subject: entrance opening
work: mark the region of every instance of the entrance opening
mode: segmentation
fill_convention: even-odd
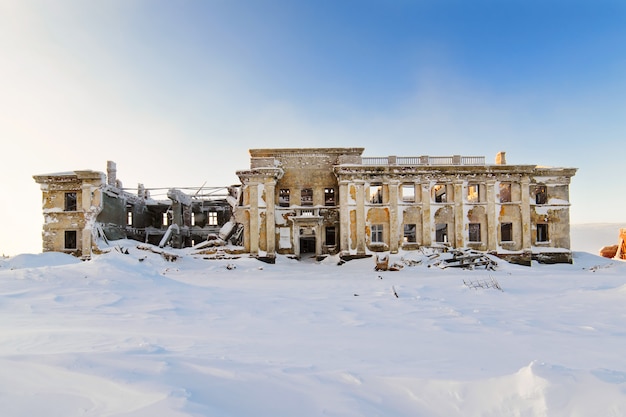
[[[307,236],[305,237],[300,237],[300,254],[315,254],[316,244],[316,240],[315,236]]]
[[[301,227],[299,235],[299,255],[301,256],[305,254],[316,254],[316,240],[315,229],[312,227]]]

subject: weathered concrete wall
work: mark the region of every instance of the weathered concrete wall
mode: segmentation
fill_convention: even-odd
[[[92,171],[76,171],[66,173],[39,175],[33,177],[40,186],[42,193],[42,209],[44,217],[42,236],[42,251],[56,251],[70,253],[79,257],[91,255],[92,243],[92,228],[98,214],[102,208],[102,197],[101,190],[105,177],[103,173]],[[76,196],[75,206],[67,208],[66,203],[66,196],[69,192]],[[73,233],[76,238],[66,241],[67,236],[66,232]]]

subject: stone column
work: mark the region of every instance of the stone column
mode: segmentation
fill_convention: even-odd
[[[267,178],[265,181],[265,192],[266,214],[266,240],[267,256],[271,257],[275,257],[275,244],[276,240],[275,231],[275,189],[276,181],[272,178]]]
[[[431,199],[430,186],[429,181],[425,183],[421,184],[422,217],[422,245],[427,246],[432,245],[432,240]]]
[[[465,241],[465,235],[464,230],[466,222],[467,224],[464,214],[464,198],[463,187],[464,181],[458,180],[453,183],[454,193],[454,214],[455,224],[454,231],[455,235],[454,240],[454,247],[464,247],[466,242]]]
[[[361,180],[360,182],[355,182],[356,190],[356,241],[357,239],[356,246],[357,254],[361,255],[365,254],[366,245],[365,244],[365,201],[364,184]]]
[[[258,191],[258,184],[255,182],[249,182],[248,186],[249,194],[249,202],[250,224],[250,253],[254,255],[258,255],[259,251],[259,222]]]
[[[531,227],[530,204],[530,180],[528,176],[523,176],[520,181],[521,189],[521,212],[522,222],[521,226],[522,236],[522,250],[530,250],[532,245],[531,234]]]
[[[339,184],[339,212],[340,218],[339,239],[339,248],[340,252],[349,253],[350,249],[350,242],[349,238],[351,225],[349,213],[349,185],[348,181],[341,181]]]
[[[487,210],[487,249],[491,251],[497,250],[498,240],[498,236],[496,206],[495,179],[488,179],[486,186],[487,190],[486,194]]]
[[[389,247],[391,253],[398,253],[398,246],[400,238],[399,234],[398,215],[398,196],[399,182],[395,180],[394,181],[390,181],[389,186],[389,230],[390,231],[389,236]]]

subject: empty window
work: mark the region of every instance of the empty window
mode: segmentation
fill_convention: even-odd
[[[66,193],[65,194],[65,203],[64,210],[67,211],[76,211],[77,209],[77,196],[76,192],[68,192]]]
[[[548,242],[549,237],[548,236],[548,224],[537,224],[537,230],[536,241],[539,242]]]
[[[371,185],[370,188],[369,195],[369,199],[370,203],[375,204],[382,204],[383,200],[382,193],[382,186],[380,185]]]
[[[445,243],[449,242],[448,241],[448,225],[444,223],[442,224],[436,224],[436,242]]]
[[[547,187],[544,185],[539,185],[535,187],[535,196],[536,204],[546,204],[547,202]]]
[[[336,245],[336,231],[335,227],[326,227],[325,230],[325,241],[327,246],[332,246]]]
[[[407,243],[415,243],[416,241],[416,225],[414,224],[405,224],[404,227],[404,242]]]
[[[290,204],[290,190],[288,189],[280,189],[279,192],[279,206],[282,207],[288,207]]]
[[[64,245],[65,249],[77,249],[77,232],[75,231],[65,231],[64,236]]]
[[[443,203],[447,202],[446,190],[446,186],[443,184],[438,184],[433,187],[433,191],[434,199],[436,203]]]
[[[324,192],[325,198],[325,205],[328,206],[333,206],[336,204],[335,195],[335,189],[333,188],[325,188]]]
[[[469,241],[472,242],[481,242],[481,227],[480,223],[470,223],[469,226]]]
[[[502,223],[501,226],[501,241],[504,242],[508,242],[513,241],[513,232],[512,223]]]
[[[132,209],[128,209],[127,212],[127,225],[132,226],[133,224],[133,214]]]
[[[163,226],[167,226],[169,225],[169,221],[168,214],[169,213],[165,212],[163,213],[162,214],[162,224]]]
[[[500,183],[499,187],[500,191],[499,195],[500,197],[500,203],[507,203],[512,201],[511,196],[511,183]]]
[[[211,226],[217,226],[218,224],[218,213],[214,211],[210,212],[207,212],[207,224]]]
[[[301,205],[304,206],[312,206],[313,204],[313,190],[310,188],[306,188],[301,190]]]
[[[371,242],[374,243],[382,243],[383,241],[383,225],[381,224],[371,225]]]
[[[478,184],[469,184],[468,189],[467,197],[467,201],[471,203],[476,203],[480,201],[479,191],[479,187],[480,188]]]
[[[414,184],[403,184],[401,189],[402,195],[402,201],[407,202],[415,202],[415,188]]]
[[[195,226],[196,224],[195,214],[193,211],[191,214],[191,226]]]

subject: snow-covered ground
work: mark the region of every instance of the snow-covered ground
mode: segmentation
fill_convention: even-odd
[[[57,252],[0,259],[0,416],[25,416],[68,417],[77,416],[162,417],[203,416],[251,417],[360,416],[625,416],[626,408],[626,263],[576,251],[573,265],[514,266],[500,261],[496,271],[429,268],[429,259],[416,252],[391,255],[391,262],[402,263],[401,256],[423,262],[397,271],[375,272],[373,259],[354,260],[341,265],[332,256],[319,263],[279,257],[273,266],[253,259],[207,260],[188,255],[169,263],[156,253],[137,249],[135,242],[118,242],[130,251],[127,255],[114,250],[85,263]],[[463,283],[493,282],[500,284],[503,291],[494,288],[472,289]]]

